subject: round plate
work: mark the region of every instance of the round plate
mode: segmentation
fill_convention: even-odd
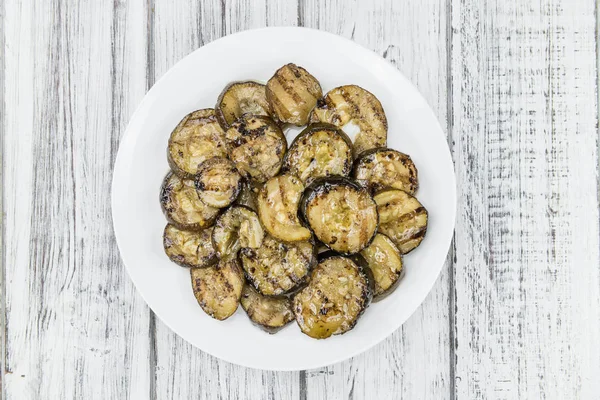
[[[125,265],[137,289],[156,315],[177,334],[202,350],[227,361],[249,367],[271,370],[297,370],[315,368],[338,362],[363,352],[393,333],[419,306],[433,286],[445,260],[453,233],[456,203],[455,180],[452,161],[444,134],[433,112],[412,84],[393,66],[376,54],[346,39],[324,32],[303,28],[267,28],[243,32],[222,38],[200,48],[177,63],[151,88],[134,114],[121,142],[114,170],[112,190],[112,207],[115,235]],[[294,322],[273,336],[251,324],[241,307],[227,321],[216,321],[205,314],[197,303],[192,291],[189,271],[172,263],[163,252],[162,235],[166,222],[159,204],[159,192],[162,181],[169,169],[166,154],[169,135],[182,117],[193,110],[213,107],[219,94],[229,82],[243,80],[257,80],[266,82],[279,67],[290,62],[303,66],[319,80],[324,92],[343,84],[356,84],[375,94],[384,107],[389,123],[388,146],[410,155],[418,168],[420,187],[416,195],[429,212],[428,233],[420,247],[405,257],[405,276],[394,293],[380,302],[372,304],[350,332],[324,340],[316,340],[302,334]],[[285,132],[289,142],[297,133],[298,129]]]

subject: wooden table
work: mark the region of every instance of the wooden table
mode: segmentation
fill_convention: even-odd
[[[3,177],[2,391],[7,399],[448,399],[600,399],[600,295],[598,185],[598,6],[591,0],[406,0],[348,1],[302,0],[110,1],[1,1],[0,52],[0,93],[4,94],[0,115],[3,143]],[[149,87],[177,61],[195,49],[222,36],[245,29],[278,25],[299,25],[322,29],[348,37],[382,55],[411,79],[429,101],[446,130],[456,169],[459,202],[455,239],[444,270],[424,304],[395,334],[373,349],[346,362],[321,369],[292,373],[263,372],[228,364],[191,347],[157,320],[136,292],[121,263],[111,227],[110,196],[112,170],[120,139],[131,115]]]

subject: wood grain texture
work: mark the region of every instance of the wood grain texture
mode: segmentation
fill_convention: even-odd
[[[144,41],[139,3],[102,2],[82,3],[7,1],[5,5],[5,98],[6,104],[4,149],[4,250],[6,321],[6,346],[3,390],[6,399],[141,398],[147,396],[149,388],[148,343],[148,311],[123,269],[113,237],[110,218],[110,195],[111,173],[120,133],[133,109],[144,95],[144,52],[136,46]]]
[[[453,0],[452,5],[452,72],[454,158],[458,180],[459,208],[456,230],[455,306],[456,398],[481,399],[551,398],[556,399],[597,398],[600,391],[600,347],[600,286],[598,262],[597,145],[597,106],[594,2],[585,0],[524,2]]]

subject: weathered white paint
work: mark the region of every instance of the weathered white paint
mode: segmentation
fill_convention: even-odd
[[[5,353],[1,384],[6,399],[70,398],[333,399],[343,398],[412,399],[596,398],[600,391],[600,294],[598,210],[598,107],[595,3],[591,0],[522,2],[460,0],[358,1],[213,0],[193,2],[142,0],[106,2],[41,2],[9,0],[2,3],[0,88],[3,94],[3,224]],[[148,87],[182,57],[202,45],[230,33],[256,27],[300,24],[330,31],[352,39],[389,59],[419,87],[448,131],[456,165],[459,199],[455,247],[437,284],[421,308],[393,336],[361,356],[327,368],[295,373],[264,372],[235,366],[205,354],[180,339],[149,312],[123,270],[113,238],[109,212],[110,177],[120,135]]]

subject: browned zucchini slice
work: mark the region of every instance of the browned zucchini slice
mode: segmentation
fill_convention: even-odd
[[[243,180],[241,190],[235,202],[236,205],[240,205],[245,206],[255,211],[258,209],[257,202],[258,193],[260,189],[261,185],[259,184],[255,184],[247,180]]]
[[[163,244],[165,252],[172,261],[183,267],[196,268],[201,268],[211,266],[217,261],[217,257],[211,241],[212,231],[212,227],[197,232],[191,231],[181,230],[171,224],[167,224],[164,231],[163,238]]]
[[[237,260],[233,258],[226,260],[221,260],[216,266],[205,268],[191,268],[191,277],[193,292],[201,308],[210,316],[218,320],[224,320],[234,314],[237,309],[241,296],[244,283],[244,278]]]
[[[328,124],[313,124],[304,129],[293,141],[284,161],[284,169],[296,175],[306,184],[319,177],[324,177],[334,175],[347,176],[351,173],[353,159],[352,144],[347,135],[335,126]]]
[[[289,174],[285,174],[270,179],[265,184],[259,193],[257,201],[259,217],[266,231],[271,235],[280,240],[288,242],[303,241],[309,240],[312,236],[310,230],[302,226],[298,218],[298,205],[304,189],[304,185],[296,176]]]
[[[292,307],[292,300],[286,297],[281,297],[265,296],[256,291],[251,285],[247,284],[243,288],[241,299],[241,303],[242,307],[246,312],[251,321],[269,333],[275,333],[291,322],[294,318]]]
[[[171,134],[168,146],[168,161],[172,170],[179,176],[186,179],[192,179],[197,171],[198,165],[208,158],[216,156],[227,156],[227,148],[225,140],[225,133],[217,121],[214,109],[202,109],[191,113],[184,117]]]
[[[313,338],[322,339],[335,335],[345,333],[353,328],[361,315],[369,304],[372,297],[372,283],[363,269],[352,259],[340,256],[333,256],[325,259],[318,264],[311,275],[309,284],[294,297],[294,312],[296,320],[302,332]]]
[[[270,107],[266,97],[265,85],[251,81],[245,81],[243,82],[234,82],[227,86],[219,96],[215,109],[217,118],[223,129],[227,130],[234,122],[244,114],[260,115],[269,116],[271,113]]]
[[[218,214],[218,209],[207,205],[199,199],[193,181],[182,179],[170,172],[165,178],[161,189],[160,200],[162,208],[169,222],[181,229],[186,230],[199,230],[211,226]]]
[[[199,198],[205,203],[213,207],[222,208],[231,204],[237,197],[241,189],[242,179],[235,166],[231,161],[223,157],[213,157],[200,164],[196,178],[195,183]]]
[[[342,177],[318,178],[305,190],[300,207],[301,214],[317,238],[331,249],[343,254],[356,254],[369,245],[377,230],[378,218],[376,205],[372,198],[367,191],[356,183],[347,178]]]
[[[405,192],[400,190],[390,189],[381,192],[375,195],[374,199],[377,204],[380,220],[379,231],[389,237],[396,245],[402,254],[407,254],[419,245],[427,232],[428,215],[427,211],[416,198]]]
[[[388,237],[383,234],[378,233],[375,237],[371,244],[360,253],[366,261],[373,275],[374,281],[374,300],[379,300],[393,291],[399,282],[403,267],[402,258],[398,249],[392,241]]]
[[[306,241],[302,242],[286,243],[281,242],[267,235],[259,248],[244,248],[239,252],[245,274],[249,282],[261,293],[265,295],[279,295],[288,293],[303,283],[307,278],[310,270],[316,261],[313,244]]]
[[[259,218],[255,212],[248,208],[243,206],[233,206],[219,216],[216,221],[212,236],[213,245],[216,250],[219,257],[224,258],[231,256],[235,257],[241,248],[259,248],[263,242],[264,236],[264,232],[260,224]]]
[[[233,123],[226,133],[230,157],[240,173],[260,183],[264,182],[276,175],[280,170],[287,147],[287,142],[280,128],[271,118],[263,116],[255,116],[246,114]]]
[[[322,90],[318,80],[303,68],[292,63],[289,63],[280,68],[267,83],[266,88],[266,97],[277,119],[283,122],[293,124],[297,126],[302,126],[307,124],[310,113],[315,106],[318,99],[323,96]]]
[[[410,156],[392,149],[384,148],[378,148],[365,151],[361,155],[355,162],[353,170],[353,178],[360,184],[373,192],[378,192],[384,189],[390,188],[403,190],[410,194],[414,194],[418,187],[417,170]]]
[[[322,98],[317,103],[311,114],[310,122],[327,122],[342,128],[353,139],[355,155],[357,156],[363,151],[378,147],[385,147],[387,143],[387,119],[380,101],[370,92],[356,85],[345,85],[331,90]]]

